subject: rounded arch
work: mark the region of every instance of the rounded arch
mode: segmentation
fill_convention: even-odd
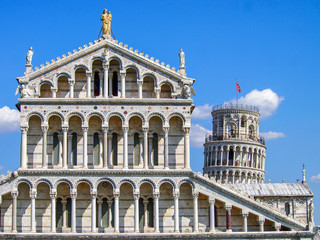
[[[82,125],[85,121],[85,118],[82,113],[78,112],[71,112],[67,115],[66,120],[69,121],[69,120],[72,116],[76,116],[80,117],[81,121],[82,119]]]
[[[84,178],[80,178],[82,179],[79,179],[75,182],[74,187],[77,188],[80,183],[86,183],[90,186],[90,190],[92,190],[94,185],[90,180]]]
[[[134,181],[129,179],[122,179],[122,181],[121,179],[117,185],[117,189],[121,189],[120,188],[123,183],[129,183],[133,188],[134,191],[136,189],[136,185]]]
[[[173,84],[167,80],[164,80],[159,83],[159,87],[160,87],[165,84],[169,85],[171,89],[172,94],[174,91],[175,93],[175,88]]]
[[[145,183],[149,183],[152,187],[154,192],[155,188],[156,190],[156,185],[154,181],[153,180],[148,178],[149,179],[143,179],[138,182],[137,187],[139,190],[141,186],[141,185]]]
[[[152,117],[157,116],[162,120],[163,127],[165,124],[166,126],[167,121],[166,117],[161,113],[157,112],[151,112],[153,113],[149,113],[146,118],[148,122],[149,122]]]
[[[110,178],[106,177],[102,178],[101,178],[95,181],[94,186],[95,189],[97,189],[100,183],[103,182],[107,182],[111,184],[114,190],[115,188],[116,190],[116,185],[114,181]]]
[[[173,180],[165,178],[166,179],[162,179],[158,182],[157,187],[157,189],[160,189],[161,185],[165,183],[169,183],[173,188],[173,190],[176,190],[177,189],[177,185],[176,184]]]
[[[179,181],[177,185],[180,190],[181,185],[185,183],[188,183],[192,188],[193,191],[195,188],[195,184],[189,179],[183,179]]]
[[[30,112],[26,117],[27,124],[28,123],[30,118],[33,116],[37,116],[41,119],[41,123],[45,122],[45,117],[42,115],[43,114],[37,111],[32,111],[34,112]]]
[[[137,75],[137,79],[141,78],[140,77],[140,71],[138,67],[134,64],[132,64],[132,63],[124,67],[124,68],[126,71],[131,68],[132,69],[134,69],[136,71]]]
[[[29,185],[31,191],[32,187],[33,189],[33,184],[29,179],[21,178],[22,179],[18,179],[15,183],[14,185],[15,189],[18,189],[18,187],[21,183],[25,183]]]
[[[102,121],[102,125],[104,125],[107,121],[106,117],[102,113],[95,111],[91,112],[89,112],[86,116],[86,121],[89,122],[89,120],[92,116],[96,116],[100,117]]]
[[[48,84],[51,86],[49,87],[54,87],[54,82],[53,84],[52,80],[48,79],[44,79],[40,80],[40,81],[38,85],[38,86],[40,90],[40,86],[43,84]]]
[[[46,116],[45,121],[48,122],[50,118],[50,117],[55,116],[61,117],[60,118],[62,123],[64,123],[65,119],[64,115],[61,113],[57,111],[55,111],[48,113]]]
[[[38,188],[36,187],[41,183],[45,183],[49,186],[50,190],[53,189],[53,185],[51,181],[49,179],[43,178],[41,178],[37,180],[36,181],[34,184],[34,188]]]
[[[58,87],[58,79],[62,76],[64,76],[68,78],[68,79],[72,79],[71,74],[64,72],[60,72],[56,74],[56,78],[55,76],[53,83],[54,81],[54,86]]]
[[[181,118],[181,119],[183,123],[184,126],[186,122],[186,119],[184,115],[178,112],[175,112],[171,113],[168,117],[168,122],[170,122],[170,119],[175,116],[176,116],[180,118]]]
[[[145,125],[146,123],[146,119],[144,115],[142,113],[138,112],[134,112],[130,113],[127,117],[127,121],[128,123],[130,119],[135,116],[139,117],[142,121],[142,124]]]
[[[109,121],[111,117],[116,116],[120,117],[124,124],[125,121],[126,123],[126,119],[122,113],[118,112],[112,112],[108,114],[106,118],[107,120],[108,121]]]
[[[74,73],[77,69],[82,68],[87,71],[89,71],[89,68],[86,66],[82,64],[78,64],[80,65],[75,65],[74,68]]]
[[[74,185],[69,179],[63,178],[58,180],[54,183],[54,188],[57,189],[58,185],[61,183],[65,183],[69,185],[71,191],[72,188],[73,190]]]
[[[123,65],[121,59],[119,57],[115,56],[111,56],[110,58],[109,56],[108,62],[110,65],[110,61],[114,60],[118,61],[120,66],[120,70],[121,70]]]
[[[157,88],[158,86],[158,80],[154,73],[149,72],[144,74],[143,74],[142,78],[141,76],[142,82],[144,78],[148,76],[154,79],[154,87]]]

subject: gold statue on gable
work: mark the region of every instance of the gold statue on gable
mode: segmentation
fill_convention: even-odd
[[[107,13],[107,9],[104,9],[102,14],[101,16],[102,26],[102,30],[103,36],[110,36],[111,30],[111,21],[112,17],[111,12]]]

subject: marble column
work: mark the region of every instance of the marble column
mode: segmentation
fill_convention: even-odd
[[[62,166],[63,168],[67,168],[68,167],[67,160],[67,137],[68,137],[67,135],[68,127],[62,127],[63,135],[63,159]]]
[[[48,126],[44,126],[40,127],[42,128],[43,135],[42,146],[42,168],[47,168],[47,138]]]
[[[159,201],[160,195],[157,191],[156,193],[153,193],[154,203],[154,231],[155,233],[159,233],[160,232],[159,229]]]
[[[100,85],[99,93],[99,97],[103,97],[103,85],[104,79],[103,80],[104,76],[104,75],[101,71],[98,75],[99,75]]]
[[[143,81],[138,79],[137,78],[138,90],[138,95],[141,100],[142,98],[142,89]]]
[[[165,135],[164,140],[164,169],[169,169],[169,149],[168,144],[169,146],[168,142],[169,134],[168,135],[169,131],[169,127],[165,127],[163,128],[164,130]]]
[[[211,199],[209,198],[210,214],[210,232],[215,232],[215,210],[214,212],[215,199]]]
[[[12,193],[11,191],[12,201],[12,228],[11,232],[16,233],[17,231],[17,201],[18,193],[17,191],[13,191]]]
[[[27,137],[28,127],[21,127],[21,157],[20,162],[21,160],[21,167],[22,169],[26,169],[27,167]]]
[[[155,165],[153,163],[152,152],[152,143],[153,137],[152,135],[148,135],[148,150],[149,164],[151,167]]]
[[[61,201],[62,207],[62,215],[63,229],[66,229],[67,227],[67,212],[66,210],[67,200],[63,200]]]
[[[74,98],[74,88],[75,80],[68,80],[69,84],[69,98]]]
[[[74,189],[70,194],[72,202],[71,203],[72,206],[70,207],[72,208],[71,211],[71,232],[75,233],[76,231],[76,203],[77,193]]]
[[[87,98],[91,98],[91,80],[92,72],[86,72],[87,82],[87,86],[86,91],[87,89],[86,96]]]
[[[122,127],[123,131],[123,169],[128,169],[128,133],[129,127]]]
[[[108,228],[111,228],[112,226],[112,211],[111,213],[112,208],[111,208],[113,201],[109,200],[107,201],[108,205]]]
[[[281,223],[279,223],[275,222],[274,225],[275,229],[277,232],[280,231],[281,227]]]
[[[100,134],[99,135],[99,161],[98,165],[100,169],[101,168],[103,167],[103,158],[104,160],[103,155],[104,155],[103,152],[103,144],[104,136]]]
[[[179,196],[180,196],[179,192],[175,192],[173,193],[174,201],[174,231],[175,233],[179,233],[180,232],[179,229]]]
[[[102,200],[98,200],[97,202],[98,206],[98,230],[99,232],[101,228],[102,230],[102,206],[103,202]]]
[[[189,169],[190,167],[190,142],[189,138],[190,128],[186,127],[184,129],[184,168]]]
[[[143,202],[144,208],[144,228],[146,229],[148,226],[148,219],[147,210],[148,200],[144,200]]]
[[[148,128],[143,128],[143,155],[144,169],[148,169]]]
[[[104,127],[102,128],[103,132],[103,166],[104,168],[108,168],[108,128],[106,127]]]
[[[160,98],[160,94],[161,90],[160,88],[155,88],[156,98],[159,99]]]
[[[59,134],[58,137],[59,142],[58,157],[58,164],[56,164],[60,167],[62,167],[62,156],[63,140],[63,135]]]
[[[82,127],[83,135],[83,168],[88,168],[88,157],[87,150],[88,144],[87,135],[88,127]]]
[[[119,198],[120,194],[118,193],[114,193],[114,232],[117,233],[119,232]]]
[[[193,195],[193,209],[194,221],[194,225],[193,232],[197,232],[199,231],[198,214],[198,198],[199,194],[198,192],[194,192]]]
[[[67,160],[68,158],[67,166],[69,165],[73,165],[72,158],[72,136],[73,135],[69,134],[67,136],[67,149],[68,155]],[[78,162],[77,163],[78,165]]]
[[[121,98],[125,98],[125,83],[126,71],[124,70],[120,70],[121,87]]]
[[[226,232],[232,232],[231,214],[232,205],[228,204],[225,205],[226,213]]]
[[[51,205],[51,232],[54,233],[56,232],[56,192],[54,191],[50,191]]]
[[[108,81],[109,75],[108,77],[109,68],[109,64],[106,62],[103,63],[104,75],[104,92],[103,90],[104,94],[104,98],[108,98]]]
[[[264,228],[265,218],[261,216],[259,216],[259,228],[260,232],[264,232]]]
[[[140,195],[136,193],[134,195],[134,232],[139,233],[139,201]]]
[[[111,168],[113,166],[112,155],[111,157],[112,143],[112,135],[109,135],[108,138],[108,150],[107,148],[108,154],[108,164]]]
[[[96,204],[97,194],[96,190],[93,190],[91,193],[91,232],[97,232],[96,223]]]
[[[52,97],[52,98],[56,98],[57,88],[55,88],[51,87]]]
[[[37,190],[35,189],[30,189],[31,208],[31,232],[34,233],[36,232],[36,226],[35,209],[35,201],[37,193]]]
[[[248,231],[248,227],[247,220],[249,213],[246,211],[242,210],[243,224],[243,232],[247,232]]]

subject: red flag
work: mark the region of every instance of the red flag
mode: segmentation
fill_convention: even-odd
[[[241,92],[240,86],[239,86],[237,82],[236,83],[236,87],[239,93]]]

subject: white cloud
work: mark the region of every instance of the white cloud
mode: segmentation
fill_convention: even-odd
[[[310,182],[320,182],[320,174],[319,174],[315,176],[312,176],[310,180],[312,181]]]
[[[15,131],[19,129],[20,123],[20,112],[14,109],[10,109],[9,107],[5,106],[2,108],[0,108],[0,133],[9,132]]]
[[[261,117],[264,118],[271,116],[277,109],[278,108],[280,103],[284,100],[284,97],[279,96],[274,92],[270,89],[265,89],[261,91],[255,89],[246,95],[246,96],[242,97],[238,100],[239,104],[249,105],[253,105],[258,107],[260,111]],[[237,100],[231,100],[233,101],[229,101],[229,103],[235,104]]]
[[[264,137],[266,139],[264,140],[269,140],[274,139],[281,138],[285,137],[285,134],[281,132],[274,132],[270,131],[268,132],[260,132],[260,136]]]
[[[0,170],[3,170],[4,168],[4,166],[0,165]]]
[[[211,117],[212,105],[206,104],[202,106],[196,106],[196,107],[193,112],[192,115],[192,119],[211,119]]]
[[[208,133],[212,132],[211,131],[205,128],[198,124],[192,124],[190,134],[190,141],[191,147],[199,148],[204,146],[203,145],[203,144],[205,140],[205,137]]]

